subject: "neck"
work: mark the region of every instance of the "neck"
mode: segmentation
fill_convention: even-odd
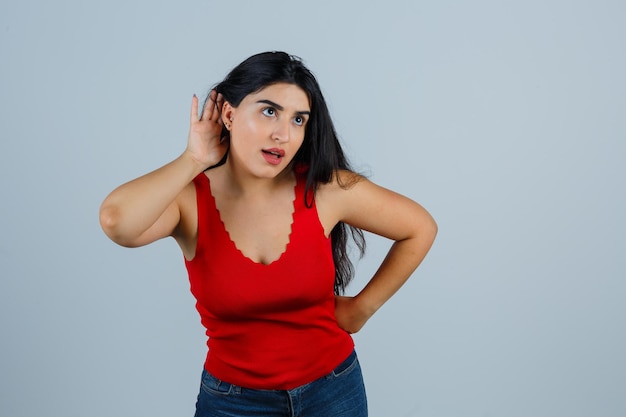
[[[238,195],[244,195],[261,194],[266,195],[287,185],[292,186],[294,179],[294,173],[290,166],[286,168],[277,175],[273,177],[259,177],[254,175],[248,171],[242,169],[230,160],[227,160],[225,164],[221,167],[221,171],[222,183],[230,193]]]

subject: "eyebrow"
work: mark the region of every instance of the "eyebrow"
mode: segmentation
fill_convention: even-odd
[[[260,103],[269,105],[276,108],[277,110],[282,111],[284,110],[284,107],[270,100],[269,100],[263,99],[265,100],[258,100],[257,103]],[[310,115],[310,111],[296,111],[296,114],[305,115]]]

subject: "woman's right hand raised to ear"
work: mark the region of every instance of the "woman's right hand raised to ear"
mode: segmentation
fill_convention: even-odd
[[[192,100],[189,132],[186,152],[198,163],[208,168],[216,164],[222,159],[228,148],[228,140],[222,140],[221,134],[223,126],[223,122],[221,118],[221,111],[224,101],[222,95],[218,93],[213,89],[210,93],[201,115],[198,117],[198,98],[195,94]]]
[[[198,118],[198,98],[194,95],[191,108],[191,120],[187,147],[179,157],[158,169],[119,186],[106,197],[100,208],[100,222],[105,233],[118,244],[132,247],[144,245],[166,236],[175,236],[180,232],[179,225],[186,212],[183,208],[189,206],[194,199],[195,191],[191,182],[193,178],[208,168],[218,163],[223,157],[228,148],[228,141],[221,141],[222,123],[220,110],[224,100],[214,89],[210,94],[201,116]]]

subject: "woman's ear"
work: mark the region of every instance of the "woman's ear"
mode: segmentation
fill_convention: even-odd
[[[221,115],[222,121],[224,125],[230,127],[231,123],[232,123],[234,111],[235,109],[229,102],[225,101],[222,107],[221,111]]]

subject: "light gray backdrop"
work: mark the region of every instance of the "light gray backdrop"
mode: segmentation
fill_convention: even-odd
[[[302,57],[320,80],[344,144],[355,165],[379,183],[419,201],[431,211],[440,225],[438,240],[422,267],[356,338],[366,380],[372,416],[487,417],[614,417],[626,415],[625,257],[626,113],[626,6],[621,1],[411,1],[353,2],[119,1],[1,1],[0,10],[0,415],[8,417],[192,416],[206,343],[188,286],[181,254],[172,240],[133,250],[115,247],[98,228],[98,208],[105,195],[117,185],[170,161],[184,149],[191,95],[203,95],[236,64],[256,51],[284,50]],[[368,257],[360,263],[352,294],[366,282],[389,244],[371,237]]]

